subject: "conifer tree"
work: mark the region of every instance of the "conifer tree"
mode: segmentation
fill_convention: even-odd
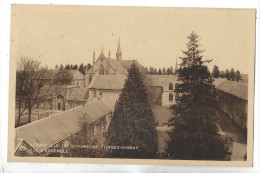
[[[108,133],[108,145],[123,147],[121,146],[130,146],[137,147],[137,149],[112,149],[110,157],[117,158],[155,158],[157,150],[157,137],[155,120],[152,112],[151,107],[148,103],[147,95],[142,75],[139,71],[138,67],[133,63],[128,70],[128,76],[121,94],[117,103],[115,107],[114,113],[109,126]]]
[[[240,71],[237,70],[236,73],[235,77],[236,75],[235,79],[236,77],[236,81],[242,80],[241,79]]]
[[[225,78],[227,78],[227,80],[230,80],[230,73],[228,69],[225,71]]]
[[[223,78],[225,77],[225,74],[223,70],[220,72],[220,77]]]
[[[213,68],[212,74],[214,78],[219,78],[220,74],[218,66],[215,65]]]
[[[236,74],[234,69],[232,68],[230,72],[230,79],[233,81],[235,81],[236,77]]]
[[[161,69],[159,67],[158,74],[159,75],[163,74],[162,73]]]
[[[193,32],[188,36],[187,50],[183,52],[185,57],[180,57],[181,61],[180,67],[177,71],[178,79],[180,82],[176,87],[175,91],[180,97],[176,104],[172,106],[173,111],[175,115],[169,122],[173,127],[169,133],[169,140],[167,143],[167,151],[171,159],[200,160],[222,160],[226,159],[227,152],[226,141],[219,133],[219,128],[217,124],[216,112],[220,108],[216,98],[215,88],[213,84],[213,80],[207,66],[204,64],[211,61],[203,61],[202,50],[199,49],[199,36]]]

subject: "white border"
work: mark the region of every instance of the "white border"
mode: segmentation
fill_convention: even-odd
[[[130,0],[126,1],[118,0],[87,0],[65,0],[61,1],[55,0],[46,1],[42,0],[17,0],[2,0],[0,3],[0,172],[54,172],[60,171],[67,172],[126,172],[170,172],[174,171],[179,172],[239,172],[243,173],[248,172],[260,172],[259,162],[260,164],[259,155],[260,157],[259,146],[259,128],[260,124],[259,115],[260,115],[259,108],[259,100],[260,96],[259,89],[259,41],[259,0],[176,0],[172,1],[162,0]],[[252,8],[257,9],[256,38],[256,53],[255,82],[255,102],[254,125],[254,153],[253,168],[216,167],[188,166],[161,166],[129,165],[108,165],[86,164],[65,164],[43,163],[19,163],[7,162],[8,116],[8,99],[9,63],[10,31],[10,10],[11,4],[50,4],[57,5],[55,4],[64,5],[98,5],[121,6],[147,6],[170,7],[197,7],[220,8]]]

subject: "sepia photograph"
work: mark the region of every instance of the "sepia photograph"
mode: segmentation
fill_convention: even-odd
[[[252,166],[253,154],[253,127],[255,35],[256,9],[238,9],[139,7],[41,5],[12,5],[11,13],[10,60],[8,155],[8,161],[29,162],[118,163],[183,165]]]

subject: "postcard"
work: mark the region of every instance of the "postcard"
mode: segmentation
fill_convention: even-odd
[[[11,15],[9,112],[8,151],[8,161],[29,162],[41,162],[139,164],[230,166],[252,166],[253,154],[253,125],[255,40],[256,9],[170,8],[154,7],[130,7],[43,5],[12,5]]]

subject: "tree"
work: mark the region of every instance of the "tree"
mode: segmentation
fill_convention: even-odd
[[[153,74],[156,75],[158,74],[157,69],[155,67],[153,70]]]
[[[223,70],[220,72],[220,76],[221,78],[225,78],[225,74]]]
[[[153,67],[150,66],[149,71],[150,76],[152,73],[153,75],[154,70]]]
[[[173,75],[174,73],[172,65],[169,69],[170,71],[170,75]]]
[[[92,67],[90,63],[88,63],[86,67],[85,71],[87,71]]]
[[[212,74],[214,78],[219,78],[220,76],[220,74],[218,66],[215,65],[213,68]]]
[[[230,80],[230,73],[228,69],[225,71],[225,78],[227,78],[227,80]]]
[[[158,74],[158,75],[162,75],[162,72],[160,68],[159,67]]]
[[[71,70],[71,66],[68,64],[67,64],[64,69],[67,70]]]
[[[240,71],[237,70],[236,73],[235,77],[236,81],[240,81],[241,79]]]
[[[233,81],[235,81],[236,75],[234,69],[232,68],[230,72],[230,79]]]
[[[166,75],[164,74],[166,74],[166,69],[164,67],[162,70],[162,74]]]
[[[81,63],[78,69],[78,71],[82,73],[83,74],[85,74],[85,67],[83,63]]]
[[[18,62],[16,74],[16,97],[18,105],[18,119],[17,126],[20,126],[20,119],[26,109],[28,110],[28,123],[32,122],[31,121],[31,115],[33,107],[44,100],[48,93],[52,85],[51,86],[50,80],[47,79],[50,75],[48,70],[45,69],[40,67],[40,62],[35,60],[31,58],[21,58],[21,61]],[[48,80],[43,80],[46,79]]]
[[[60,68],[59,67],[56,63],[55,68],[56,70]]]
[[[167,143],[167,151],[171,159],[200,160],[225,160],[227,153],[227,149],[225,141],[219,133],[219,128],[217,124],[216,113],[219,108],[219,104],[216,98],[215,88],[213,84],[213,80],[206,64],[210,60],[203,61],[202,50],[199,49],[199,36],[193,32],[188,36],[187,51],[182,51],[185,57],[180,57],[181,61],[180,67],[177,71],[179,81],[182,81],[176,87],[175,91],[180,97],[176,104],[171,107],[175,115],[169,122],[173,127],[169,133],[170,140]]]
[[[148,102],[145,86],[143,80],[143,75],[139,71],[138,67],[133,63],[128,70],[128,76],[121,94],[117,103],[115,107],[114,114],[111,120],[108,131],[108,140],[109,145],[116,146],[130,146],[139,147],[136,149],[128,150],[120,149],[116,150],[112,150],[111,157],[120,158],[155,158],[157,150],[157,139],[156,126],[153,114],[150,106]]]
[[[64,68],[63,64],[61,64],[59,68],[59,70],[63,70]]]
[[[78,70],[78,65],[76,63],[73,67],[73,70]]]
[[[70,85],[73,79],[73,76],[69,71],[65,70],[59,70],[58,72],[54,74],[54,78],[53,81],[56,86],[66,85]]]

